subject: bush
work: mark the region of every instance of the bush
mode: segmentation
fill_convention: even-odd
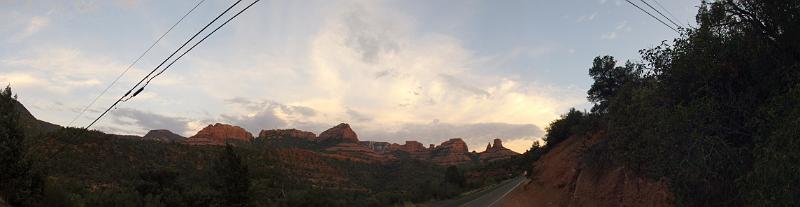
[[[547,150],[551,149],[561,142],[565,140],[574,134],[583,133],[576,130],[580,130],[579,126],[585,123],[587,117],[584,113],[573,108],[571,108],[567,114],[563,114],[560,118],[550,123],[548,127],[545,128],[546,133],[543,139],[546,143],[545,148]]]

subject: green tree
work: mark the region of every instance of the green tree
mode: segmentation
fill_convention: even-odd
[[[583,123],[585,119],[586,115],[584,113],[573,108],[571,108],[567,114],[562,114],[560,118],[550,123],[545,129],[546,133],[543,139],[546,143],[545,150],[549,150],[559,143],[565,140],[575,132],[576,127]]]
[[[212,188],[218,190],[218,195],[215,203],[224,206],[236,207],[247,206],[249,202],[250,180],[247,166],[243,161],[240,155],[236,153],[231,145],[226,144],[225,150],[214,164],[213,168],[213,173],[214,173],[211,184]]]
[[[608,99],[615,96],[624,85],[635,82],[640,79],[643,69],[638,65],[628,62],[623,66],[616,66],[616,62],[612,56],[603,56],[594,58],[593,65],[589,71],[589,75],[595,80],[588,92],[588,100],[596,104],[592,109],[593,112],[605,112],[608,105]]]
[[[43,178],[39,173],[35,173],[32,169],[30,161],[25,158],[26,149],[23,143],[25,135],[19,122],[19,113],[17,107],[16,95],[13,94],[9,85],[4,90],[0,91],[0,199],[5,199],[9,204],[17,206],[28,206],[33,205],[40,195],[43,189]]]
[[[612,160],[651,178],[669,180],[678,205],[693,206],[792,206],[800,203],[797,196],[800,192],[797,175],[800,171],[800,159],[797,153],[797,109],[799,105],[797,87],[800,82],[800,1],[790,0],[759,1],[754,0],[720,0],[700,5],[697,17],[698,27],[684,30],[672,45],[663,44],[654,48],[640,51],[646,64],[628,64],[624,67],[615,67],[613,58],[597,57],[589,74],[596,80],[588,94],[590,100],[597,104],[593,111],[604,116],[608,134],[608,144],[599,146],[607,147]],[[643,74],[645,65],[649,73]]]

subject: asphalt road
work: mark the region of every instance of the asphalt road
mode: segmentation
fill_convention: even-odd
[[[447,201],[435,204],[432,206],[447,206],[470,207],[490,207],[496,205],[503,198],[514,189],[527,180],[524,176],[518,176],[518,177],[505,181],[501,184],[490,189],[472,194],[458,199],[454,200]]]

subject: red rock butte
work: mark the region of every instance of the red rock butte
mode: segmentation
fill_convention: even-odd
[[[351,129],[350,124],[342,123],[321,133],[318,138],[318,141],[323,142],[327,141],[338,142],[353,142],[357,143],[359,141],[356,133]]]
[[[440,145],[434,148],[431,153],[431,161],[437,164],[442,165],[459,165],[471,162],[473,161],[468,150],[466,143],[460,138],[453,138],[449,140],[444,142]]]
[[[488,143],[486,150],[483,152],[479,153],[480,160],[489,162],[504,159],[510,158],[520,154],[504,147],[503,147],[501,139],[493,139],[494,145]]]
[[[317,137],[314,133],[295,129],[279,129],[261,130],[258,137],[262,139],[299,139],[324,145],[323,150],[329,155],[335,158],[366,162],[377,162],[398,159],[404,157],[428,161],[440,165],[459,165],[487,161],[487,162],[510,158],[519,154],[503,147],[501,139],[494,139],[492,144],[488,144],[486,150],[480,153],[470,152],[465,142],[460,138],[452,138],[438,145],[431,144],[427,147],[421,142],[410,140],[401,145],[395,143],[368,141],[359,141],[357,135],[349,124],[341,123],[321,133]],[[251,133],[240,127],[217,123],[201,129],[197,134],[186,139],[184,143],[191,145],[223,145],[230,140],[249,142],[254,139]]]
[[[186,143],[190,145],[224,145],[227,141],[232,140],[244,141],[248,142],[254,140],[253,135],[241,127],[218,123],[207,126],[198,132],[197,134],[186,139]]]

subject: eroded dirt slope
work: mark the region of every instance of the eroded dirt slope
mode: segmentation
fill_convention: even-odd
[[[582,152],[588,147],[597,143],[606,137],[604,133],[596,133],[591,136],[574,136],[559,144],[535,163],[534,179],[512,191],[506,198],[501,201],[499,206],[672,206],[672,197],[666,181],[654,181],[637,176],[631,171],[623,167],[616,166],[604,167],[582,167],[580,161]]]

